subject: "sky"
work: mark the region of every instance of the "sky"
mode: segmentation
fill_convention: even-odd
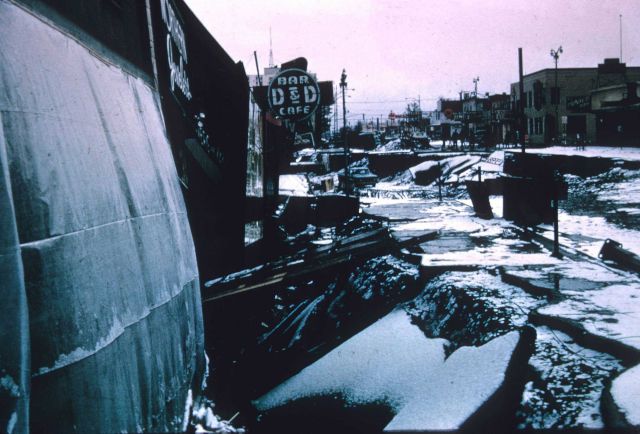
[[[319,80],[330,80],[338,84],[342,70],[346,69],[349,92],[347,99],[348,119],[386,117],[390,111],[403,112],[408,103],[419,99],[422,110],[433,110],[439,97],[457,98],[460,91],[474,90],[473,78],[478,77],[478,93],[508,93],[510,84],[518,80],[518,48],[523,47],[524,74],[555,66],[549,50],[563,47],[558,67],[594,67],[605,58],[620,56],[620,13],[622,17],[622,60],[629,66],[640,66],[640,27],[632,23],[640,23],[640,0],[294,0],[185,0],[214,37],[234,60],[242,61],[248,74],[256,74],[255,50],[261,71],[269,62],[269,35],[271,30],[274,64],[279,64],[298,57],[306,57],[310,71],[315,72]]]

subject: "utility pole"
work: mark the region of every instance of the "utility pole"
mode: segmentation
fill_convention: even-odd
[[[560,91],[558,87],[558,63],[559,55],[563,52],[562,45],[556,50],[551,49],[550,54],[553,59],[554,59],[555,63],[555,87],[554,91],[555,97],[555,104],[556,136],[558,136],[560,131],[560,123],[558,117],[559,104],[560,96]]]
[[[519,66],[519,96],[520,96],[518,104],[519,122],[519,130],[521,143],[521,147],[523,154],[525,151],[525,143],[526,125],[526,121],[524,109],[524,95],[523,72],[523,59],[522,48],[518,48]]]
[[[554,240],[552,256],[559,259],[563,257],[562,256],[559,250],[559,189],[562,182],[562,178],[558,171],[554,171],[553,175],[553,179],[551,184],[553,189],[552,198],[554,216],[553,214],[554,222],[553,220]]]
[[[254,49],[254,57],[256,66],[257,74],[257,81],[259,86],[262,86],[262,79],[260,75],[260,72],[258,64],[257,52]]]
[[[340,86],[342,91],[343,109],[343,144],[345,163],[345,194],[348,198],[350,190],[350,181],[349,158],[349,150],[347,140],[346,115],[346,100],[345,93],[347,86],[346,77],[347,79],[346,71],[347,70],[343,69],[341,77]]]
[[[622,14],[620,14],[619,17],[620,38],[620,63],[622,63]]]
[[[339,130],[340,132],[340,128],[338,125],[338,109],[339,111],[338,104],[338,87],[336,86],[334,90],[334,96],[333,101],[335,101],[335,108],[333,111],[333,132],[334,138],[338,133]]]
[[[270,42],[269,59],[269,66],[270,68],[274,67],[274,63],[272,46],[272,42],[271,27],[269,29]]]

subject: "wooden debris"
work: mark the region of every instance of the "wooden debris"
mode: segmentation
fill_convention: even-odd
[[[203,302],[208,302],[254,290],[272,288],[277,285],[290,284],[306,279],[312,274],[329,270],[348,263],[355,259],[365,259],[371,257],[390,253],[393,245],[387,228],[383,228],[365,232],[338,240],[328,245],[314,246],[258,267],[213,280],[205,283],[202,296]]]

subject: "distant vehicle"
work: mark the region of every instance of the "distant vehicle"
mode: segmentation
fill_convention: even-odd
[[[362,188],[360,187],[374,186],[378,181],[378,176],[372,173],[368,168],[364,167],[358,167],[356,168],[351,168],[349,175],[349,184],[353,187]],[[338,176],[339,182],[340,187],[344,189],[346,177],[344,173],[340,173]]]
[[[348,139],[348,143],[349,147],[367,150],[372,150],[376,148],[380,143],[379,136],[371,132],[362,132],[358,134],[350,134]]]

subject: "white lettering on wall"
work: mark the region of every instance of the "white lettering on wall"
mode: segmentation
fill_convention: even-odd
[[[167,33],[166,44],[168,65],[170,73],[170,85],[171,91],[175,93],[175,87],[177,86],[188,101],[192,99],[189,80],[185,68],[188,61],[186,46],[186,41],[184,32],[176,15],[168,0],[160,0],[162,18],[167,28]],[[173,45],[177,46],[178,55],[179,59],[176,61],[174,57],[174,52]]]

